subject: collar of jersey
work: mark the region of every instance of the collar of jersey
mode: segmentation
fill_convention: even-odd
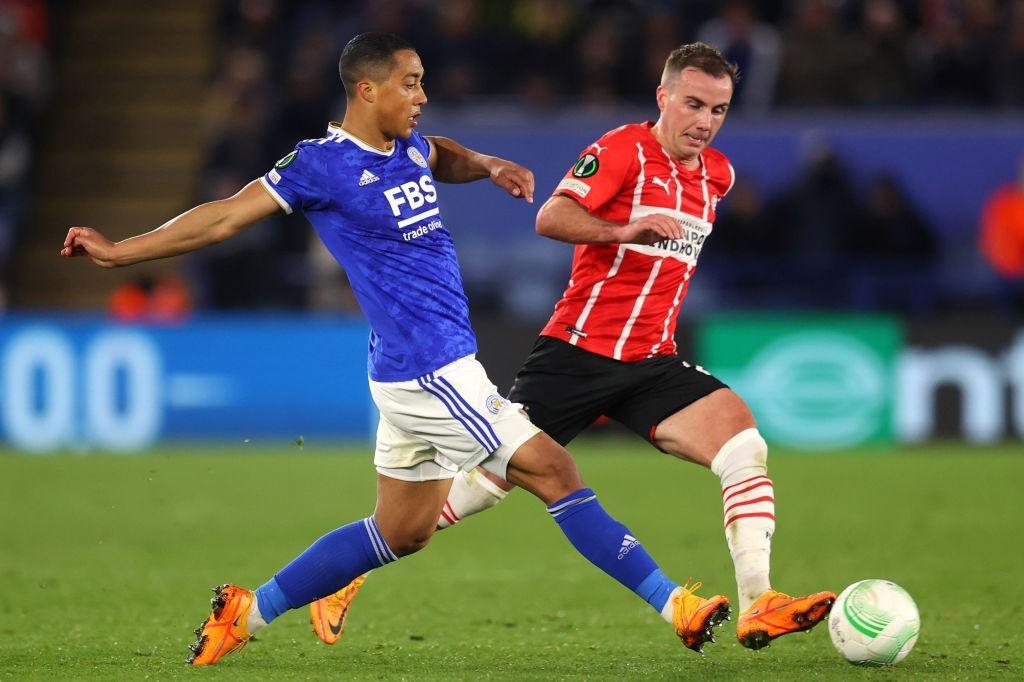
[[[328,135],[333,135],[341,139],[347,139],[363,150],[387,157],[393,155],[397,146],[397,141],[390,150],[385,151],[373,146],[347,131],[342,128],[341,125],[335,122],[330,122],[328,129]]]
[[[668,151],[661,144],[653,133],[652,129],[655,123],[651,121],[646,121],[640,125],[643,126],[649,136],[673,165],[679,166],[679,171],[687,173],[705,175],[705,163],[702,151],[698,156],[698,167],[693,169],[688,168],[672,158]]]

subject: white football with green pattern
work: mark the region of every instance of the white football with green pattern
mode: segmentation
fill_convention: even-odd
[[[847,661],[856,665],[875,666],[891,665],[904,659],[910,653],[918,638],[920,627],[920,616],[915,602],[903,588],[888,580],[870,579],[852,584],[839,595],[829,615],[829,633],[834,646]]]

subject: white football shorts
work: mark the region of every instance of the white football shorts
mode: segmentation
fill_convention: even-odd
[[[509,460],[517,449],[540,430],[530,422],[521,404],[511,402],[500,395],[481,364],[471,354],[417,379],[398,382],[369,382],[371,395],[380,412],[374,461],[378,472],[388,477],[410,481],[438,480],[454,477],[459,470],[471,471],[479,465],[504,479]]]

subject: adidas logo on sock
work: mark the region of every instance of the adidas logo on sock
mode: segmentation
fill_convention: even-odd
[[[628,534],[625,534],[618,554],[618,559],[621,560],[629,553],[629,551],[640,544],[636,538]]]
[[[360,177],[358,184],[361,187],[380,180],[380,178],[368,170],[365,169]]]

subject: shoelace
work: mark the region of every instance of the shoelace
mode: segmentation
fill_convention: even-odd
[[[692,578],[688,578],[685,585],[682,588],[683,592],[678,596],[679,599],[683,599],[687,596],[693,595],[695,591],[702,586],[702,581],[696,581],[691,585]]]
[[[695,591],[701,587],[702,583],[698,581],[691,583],[692,578],[688,578],[686,582],[682,587],[680,593],[674,597],[673,601],[678,603],[681,608],[688,596],[694,596]]]
[[[687,597],[694,596],[698,599],[701,599],[695,595],[695,591],[701,587],[702,583],[698,581],[691,583],[692,578],[688,578],[678,595],[674,597],[673,601],[676,610],[675,613],[676,617],[683,615],[683,619],[682,623],[676,622],[677,634],[683,636],[683,631],[679,630],[680,627],[686,628],[692,613],[683,614],[683,608]]]

